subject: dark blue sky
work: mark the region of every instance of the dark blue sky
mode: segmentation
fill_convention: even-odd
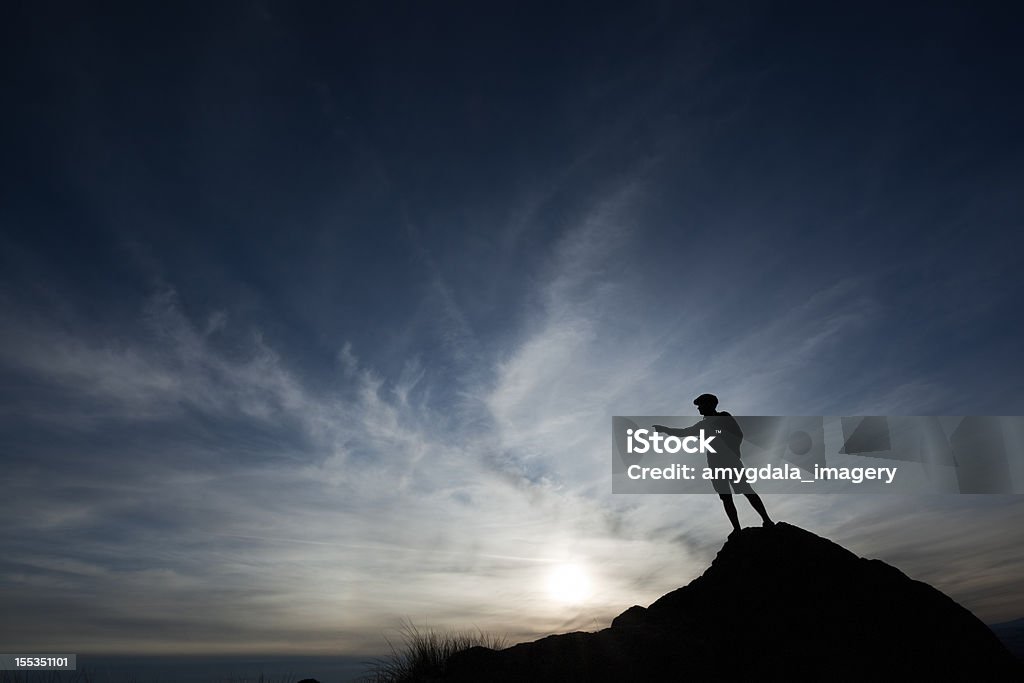
[[[611,496],[606,470],[609,415],[690,413],[692,396],[711,389],[736,414],[1020,414],[1024,409],[1020,361],[1022,133],[1020,19],[1009,4],[721,4],[366,3],[16,4],[4,24],[3,201],[0,207],[0,432],[7,487],[0,584],[30,611],[65,610],[64,644],[111,650],[295,648],[287,634],[317,634],[313,650],[362,652],[380,648],[379,631],[410,612],[456,626],[471,622],[526,634],[592,622],[677,585],[638,577],[700,570],[722,529],[713,501]],[[899,558],[986,618],[1020,616],[1020,568],[1017,498],[891,501],[879,522],[878,502],[845,498],[777,500],[790,519],[884,557],[928,529],[948,528],[974,540],[939,538]],[[568,564],[592,568],[595,597],[572,618],[521,592],[534,571]],[[150,612],[142,626],[105,605],[101,597],[127,584]],[[21,627],[25,646],[51,644],[44,618]],[[978,565],[956,570],[963,554],[1005,567],[977,584]],[[623,544],[644,542],[644,567],[617,563]],[[240,625],[252,614],[281,628],[256,633]],[[85,623],[109,624],[96,641],[82,642]]]

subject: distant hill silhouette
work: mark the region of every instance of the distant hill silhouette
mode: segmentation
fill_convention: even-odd
[[[732,678],[852,679],[867,676],[876,678],[1022,680],[1022,667],[985,624],[944,594],[880,561],[860,558],[838,545],[792,525],[780,523],[770,528],[749,528],[732,535],[703,575],[645,607],[633,606],[613,620],[611,627],[595,633],[579,632],[552,636],[499,651],[478,647],[453,655],[440,679],[451,683],[525,681],[669,681]]]
[[[1024,660],[1024,617],[1013,621],[990,625],[990,627],[1007,649],[1019,659]]]

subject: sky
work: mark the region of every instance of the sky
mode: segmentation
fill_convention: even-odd
[[[1022,96],[1018,20],[1009,4],[927,4],[897,8],[861,3],[233,3],[16,3],[5,20],[0,282],[0,600],[0,642],[12,649],[108,653],[377,654],[405,622],[441,629],[478,629],[517,641],[573,630],[598,630],[631,604],[645,605],[701,574],[721,546],[730,525],[713,495],[612,495],[610,421],[612,415],[695,415],[693,396],[712,391],[733,415],[1024,415],[1021,363]],[[990,624],[1024,616],[1024,502],[1019,496],[765,495],[769,513],[935,585]],[[742,522],[758,520],[740,500]]]

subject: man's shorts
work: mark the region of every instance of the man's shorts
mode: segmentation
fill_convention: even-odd
[[[738,494],[754,494],[750,481],[744,476],[737,484],[735,476],[729,478],[713,478],[711,481],[716,493],[723,495],[735,493]],[[744,467],[740,459],[736,457],[726,456],[719,454],[713,459],[708,457],[708,466],[712,468],[728,468],[732,470],[741,469]]]

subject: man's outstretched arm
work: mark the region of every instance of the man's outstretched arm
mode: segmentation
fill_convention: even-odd
[[[700,436],[700,423],[686,428],[672,428],[661,425],[652,425],[651,429],[665,434],[682,438],[690,436]]]

